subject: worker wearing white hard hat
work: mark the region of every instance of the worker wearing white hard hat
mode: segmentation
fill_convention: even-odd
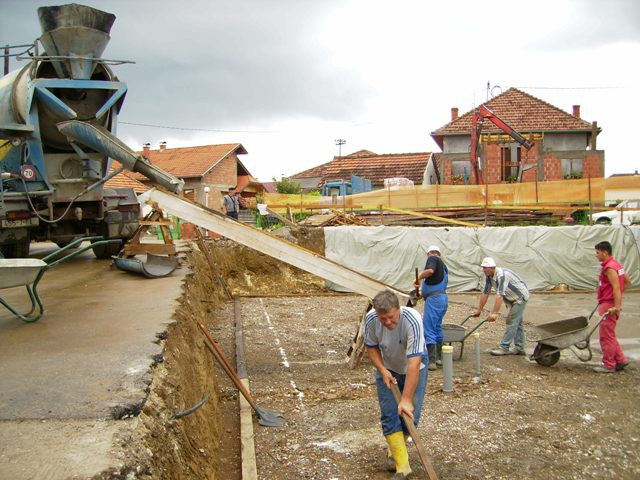
[[[420,289],[425,302],[423,317],[423,327],[428,356],[428,370],[435,370],[437,366],[442,365],[441,356],[442,345],[444,338],[442,328],[442,323],[448,308],[448,296],[446,292],[448,284],[448,269],[441,257],[441,252],[438,245],[429,245],[427,252],[427,260],[423,271],[419,274],[414,287]]]
[[[486,321],[494,322],[497,318],[503,302],[509,310],[506,320],[506,329],[499,348],[490,351],[491,355],[523,355],[525,346],[525,335],[523,327],[523,314],[529,298],[529,293],[526,282],[514,272],[504,267],[498,267],[493,257],[485,257],[480,264],[485,276],[485,283],[483,291],[480,297],[478,308],[471,316],[480,317],[483,308],[486,304],[492,289],[496,292],[495,302]],[[513,348],[510,347],[513,342]]]

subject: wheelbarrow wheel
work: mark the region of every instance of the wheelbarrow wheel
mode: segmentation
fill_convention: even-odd
[[[542,344],[538,344],[533,352],[533,356],[535,360],[538,364],[542,366],[549,367],[555,365],[558,361],[560,357],[560,351],[556,348],[548,345]]]

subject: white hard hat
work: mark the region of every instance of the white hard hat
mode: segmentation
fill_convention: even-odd
[[[437,245],[431,245],[430,247],[429,245],[427,252],[430,252],[434,251],[440,253],[442,253]]]
[[[495,260],[491,257],[486,257],[482,260],[481,267],[495,267],[497,266]]]

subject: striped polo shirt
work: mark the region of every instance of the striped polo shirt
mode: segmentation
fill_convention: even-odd
[[[506,268],[496,267],[493,276],[486,276],[485,286],[483,292],[485,294],[489,294],[492,288],[496,290],[496,294],[502,296],[505,302],[511,305],[517,303],[527,302],[529,298],[529,292],[526,283],[514,272]]]
[[[378,347],[381,352],[384,365],[387,369],[399,374],[406,374],[407,368],[407,359],[416,356],[423,356],[425,348],[422,320],[418,311],[409,307],[400,307],[400,320],[395,329],[389,330],[380,323],[377,313],[373,309],[366,314],[365,321],[365,333],[364,342],[366,347]],[[425,367],[421,363],[421,368]]]

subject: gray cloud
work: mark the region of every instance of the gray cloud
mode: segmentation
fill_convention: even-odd
[[[127,83],[130,91],[120,118],[130,121],[210,128],[229,128],[242,124],[261,125],[275,119],[300,116],[327,119],[346,119],[362,106],[369,87],[355,73],[332,66],[328,51],[320,47],[317,33],[336,2],[292,1],[263,1],[211,2],[199,0],[187,3],[167,1],[108,1],[95,0],[84,3],[115,14],[117,18],[111,33],[112,39],[103,56],[107,58],[134,60],[137,64],[113,67],[119,78]],[[3,16],[1,41],[12,43],[31,41],[40,34],[36,10],[42,2],[9,0],[8,10],[13,12],[11,22]]]
[[[554,9],[549,9],[548,19],[550,23],[557,23],[557,28],[554,33],[528,46],[534,50],[552,50],[557,51],[586,49],[604,45],[622,42],[640,42],[640,3],[636,0],[572,0],[569,4],[572,8],[567,19],[556,18]]]

